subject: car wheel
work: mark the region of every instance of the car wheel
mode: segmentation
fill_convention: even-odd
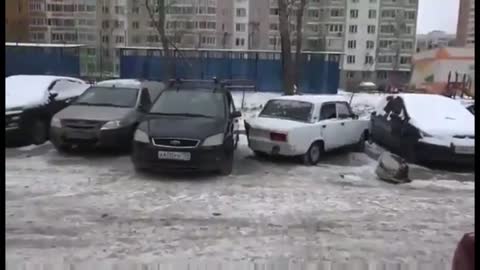
[[[45,122],[45,121],[40,120],[36,120],[32,125],[31,132],[31,142],[36,145],[39,145],[45,143],[48,139],[48,127]]]
[[[323,148],[321,144],[317,142],[316,142],[312,144],[308,150],[303,156],[303,161],[305,165],[315,165],[319,162]]]
[[[354,150],[356,152],[364,152],[365,148],[366,138],[365,131],[361,136],[359,140],[356,144]]]
[[[228,154],[224,161],[221,168],[220,169],[220,174],[226,176],[231,174],[233,170],[233,152]]]

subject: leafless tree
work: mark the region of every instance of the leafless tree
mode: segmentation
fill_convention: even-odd
[[[295,64],[295,76],[294,80],[296,85],[299,86],[300,80],[301,60],[301,55],[303,36],[303,23],[304,11],[306,4],[306,0],[299,0],[296,12],[296,43]]]

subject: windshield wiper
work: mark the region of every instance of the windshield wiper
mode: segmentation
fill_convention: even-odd
[[[215,118],[212,116],[202,114],[184,113],[171,113],[151,112],[151,114],[165,115],[174,116],[179,116],[196,117],[200,117],[211,118]]]

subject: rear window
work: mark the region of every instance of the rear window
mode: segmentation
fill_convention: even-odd
[[[269,100],[262,111],[259,116],[266,117],[284,119],[304,122],[308,122],[310,120],[313,104],[308,102],[297,101],[289,100]]]
[[[74,104],[81,105],[103,106],[122,107],[135,107],[137,100],[139,90],[134,88],[129,88],[97,87],[95,86],[90,88],[83,94],[78,98]]]

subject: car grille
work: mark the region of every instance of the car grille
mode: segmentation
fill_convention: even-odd
[[[169,138],[153,138],[153,144],[157,146],[167,147],[176,148],[192,148],[197,147],[200,141],[195,139],[189,139]]]
[[[10,115],[5,115],[5,121],[6,127],[11,127],[12,125],[16,125],[19,121],[21,116],[19,115],[21,114],[12,114]]]
[[[62,127],[66,127],[76,129],[89,130],[96,129],[100,129],[103,124],[105,123],[104,121],[86,120],[61,120]]]
[[[457,135],[453,136],[454,138],[459,139],[468,139],[466,138],[471,139],[475,139],[475,136],[473,135]]]

